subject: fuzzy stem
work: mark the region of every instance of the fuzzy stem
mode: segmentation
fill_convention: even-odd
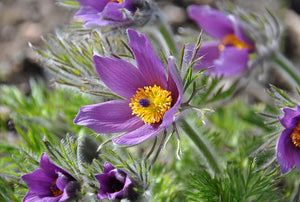
[[[204,141],[195,131],[185,120],[181,120],[181,127],[189,137],[194,143],[202,154],[206,159],[210,167],[214,172],[216,174],[220,174],[221,172],[220,166],[219,165],[213,154],[213,152],[208,148],[206,143]]]
[[[280,53],[278,53],[274,59],[274,61],[278,66],[279,67],[285,71],[298,86],[300,86],[300,77],[299,72],[300,70],[295,67],[285,56]]]

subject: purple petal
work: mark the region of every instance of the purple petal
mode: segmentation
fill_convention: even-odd
[[[78,1],[83,7],[85,6],[89,6],[95,8],[97,10],[99,11],[97,12],[101,12],[110,0],[100,0],[102,1],[96,0],[78,0]]]
[[[143,88],[147,84],[141,75],[137,68],[135,68],[132,64],[125,61],[119,59],[113,58],[100,57],[95,55],[93,57],[97,73],[103,82],[113,91],[121,96],[126,97],[124,98],[130,99],[136,92],[139,88]]]
[[[293,130],[287,129],[285,130],[284,130],[279,138],[277,145],[277,159],[279,163],[283,174],[291,170],[293,167],[295,163],[294,158],[294,153],[295,147],[291,140],[290,139],[290,135],[292,131]]]
[[[249,62],[248,50],[246,49],[240,49],[233,47],[227,47],[222,51],[219,59],[215,61],[215,73],[212,72],[212,74],[216,74],[218,76],[224,75],[224,77],[235,75],[242,72],[243,71],[247,68],[248,60]]]
[[[38,197],[40,196],[35,193],[29,190],[23,199],[23,202],[41,202],[42,200],[42,198]]]
[[[69,182],[66,186],[62,195],[61,196],[60,201],[65,201],[76,196],[78,191],[80,190],[80,183],[77,181],[73,181]]]
[[[176,108],[180,107],[183,92],[182,85],[182,84],[176,70],[173,57],[170,57],[168,60],[168,90],[172,92],[172,106],[165,114],[163,118],[162,124],[159,126],[163,127],[168,128],[170,124],[176,120],[176,116],[175,115],[180,111]]]
[[[103,18],[118,21],[123,21],[125,18],[121,10],[123,7],[123,5],[116,2],[112,2],[108,4],[107,4],[103,11],[102,11],[101,15]]]
[[[128,29],[129,44],[132,50],[139,69],[141,73],[147,82],[148,86],[152,86],[156,85],[161,87],[166,90],[167,83],[165,71],[164,67],[152,48],[150,43],[148,39],[145,34],[141,34],[132,29]]]
[[[233,24],[234,30],[234,35],[241,41],[251,46],[253,48],[249,48],[248,51],[250,53],[254,52],[255,50],[255,45],[253,41],[245,34],[243,26],[240,20],[234,16],[231,16],[229,17]]]
[[[222,39],[227,35],[229,34],[233,34],[234,32],[233,26],[231,21],[226,14],[211,8],[212,7],[206,6],[204,6],[190,5],[187,10],[190,18],[196,22],[200,28],[204,30],[207,34],[215,38]]]
[[[22,176],[22,180],[28,185],[28,189],[32,192],[39,194],[41,196],[48,196],[52,194],[49,188],[51,187],[52,183],[53,182],[57,179],[52,177],[51,177],[42,169],[38,169],[29,174],[26,174]]]
[[[107,173],[116,168],[108,162],[105,162],[104,169],[103,173]]]
[[[67,184],[71,181],[68,177],[61,173],[58,173],[58,177],[56,181],[56,186],[59,188],[57,189],[64,190]]]
[[[298,147],[294,147],[293,156],[295,164],[298,170],[299,172],[300,170],[300,148]]]
[[[73,122],[78,125],[84,125],[98,133],[113,133],[129,131],[134,130],[139,127],[143,125],[144,123],[139,117],[132,115],[132,111],[129,105],[129,101],[125,100],[115,100],[106,102],[98,104],[89,105],[82,107]]]
[[[85,6],[81,8],[74,16],[76,18],[81,18],[85,20],[100,20],[100,18],[98,14],[98,10],[97,10],[93,7],[87,6]]]
[[[220,43],[218,42],[203,42],[201,45],[201,46],[196,55],[196,58],[203,57],[200,61],[196,63],[193,67],[196,70],[200,70],[205,68],[209,68],[206,71],[206,73],[215,72],[214,61],[220,57],[220,52],[219,47]],[[193,47],[189,47],[191,53],[194,47],[192,46]],[[189,54],[191,54],[190,58],[192,55],[192,53]]]
[[[66,175],[70,176],[71,175],[64,170],[52,163],[46,153],[43,153],[41,157],[40,164],[40,166],[48,176],[52,176],[51,177],[56,179],[58,175],[57,176],[57,172],[60,172],[65,174]]]
[[[62,200],[60,200],[62,196],[63,195],[60,195],[58,196],[54,197],[56,196],[50,197],[43,197],[43,200],[41,201],[46,202],[59,202],[57,201],[62,202]]]
[[[295,111],[294,109],[286,108],[283,109],[284,113],[284,115],[281,119],[279,116],[279,120],[282,125],[286,128],[294,129],[298,123],[298,122],[300,118],[300,106],[297,105]]]
[[[156,127],[152,125],[146,124],[142,126],[135,130],[125,134],[120,137],[116,138],[113,139],[113,142],[117,144],[130,145],[135,145],[147,140],[148,139],[153,137],[163,130],[163,128],[161,127]]]

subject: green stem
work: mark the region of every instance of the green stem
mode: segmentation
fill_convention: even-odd
[[[165,23],[161,23],[160,28],[159,26],[159,30],[165,41],[168,46],[169,50],[171,51],[173,55],[177,55],[177,49],[173,38],[174,38],[173,34],[171,34],[169,30],[165,25]]]
[[[299,73],[300,69],[297,69],[285,56],[280,53],[278,53],[275,58],[274,61],[274,62],[288,74],[299,87],[300,85],[300,80]]]
[[[210,150],[205,142],[185,120],[181,120],[182,125],[180,126],[194,143],[205,158],[206,158],[207,162],[216,175],[222,173],[219,165],[211,150]]]

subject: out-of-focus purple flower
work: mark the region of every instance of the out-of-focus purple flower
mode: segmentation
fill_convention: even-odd
[[[296,106],[296,109],[285,108],[283,109],[284,113],[284,116],[279,118],[280,123],[285,127],[285,130],[284,130],[279,138],[277,145],[277,159],[281,167],[281,170],[283,174],[291,170],[294,166],[295,165],[300,172],[300,106]]]
[[[40,164],[40,169],[38,169],[29,174],[26,174],[22,176],[23,181],[28,185],[29,190],[23,200],[25,202],[55,202],[60,201],[58,202],[66,201],[70,199],[75,196],[77,192],[80,188],[79,184],[69,173],[53,164],[44,152],[41,157]]]
[[[148,39],[145,34],[141,34],[132,29],[128,29],[129,44],[135,57],[138,69],[132,64],[121,59],[95,56],[93,57],[97,73],[103,82],[115,93],[125,98],[125,100],[115,100],[93,105],[88,105],[81,108],[74,121],[75,124],[86,126],[98,133],[109,133],[128,132],[120,137],[113,139],[116,144],[134,145],[140,143],[156,135],[163,130],[168,128],[170,124],[177,120],[179,111],[178,109],[181,105],[182,93],[182,84],[176,71],[172,56],[168,60],[168,77],[167,79],[164,66],[156,55]]]
[[[128,198],[132,191],[133,192],[134,192],[133,188],[133,184],[131,180],[127,174],[123,171],[114,167],[110,163],[106,162],[104,166],[104,169],[103,174],[99,174],[95,176],[97,180],[98,180],[100,184],[100,188],[97,196],[99,200],[107,198],[110,200]]]
[[[133,17],[135,12],[137,11],[141,4],[141,0],[77,0],[83,7],[76,13],[74,17],[81,18],[85,20],[84,26],[88,27],[93,26],[118,26],[127,24],[133,21]]]
[[[220,41],[208,42],[203,42],[197,54],[197,58],[203,56],[203,59],[197,63],[194,67],[197,70],[208,68],[207,72],[213,76],[220,76],[222,75],[226,77],[234,75],[239,73],[246,69],[249,59],[249,54],[254,52],[255,50],[253,41],[246,35],[240,20],[234,16],[223,13],[208,6],[199,6],[193,5],[188,7],[188,11],[189,17],[195,21],[202,30],[212,37],[217,39]],[[190,59],[193,47],[188,47],[187,55]]]

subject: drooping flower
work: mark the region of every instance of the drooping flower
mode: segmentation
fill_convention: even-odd
[[[22,178],[24,182],[28,185],[29,190],[23,199],[24,202],[42,202],[40,201],[49,202],[55,202],[60,201],[58,202],[66,201],[76,196],[76,194],[80,187],[78,182],[68,173],[51,162],[46,153],[43,153],[41,157],[40,164],[40,169],[35,170],[31,173],[23,175]]]
[[[130,197],[130,194],[134,192],[133,188],[133,184],[131,180],[127,174],[123,171],[114,167],[110,163],[106,162],[104,166],[104,169],[103,174],[99,174],[95,176],[98,181],[99,181],[100,185],[100,189],[99,189],[97,197],[99,200],[107,198],[110,200],[119,199],[124,199]]]
[[[281,167],[281,170],[283,174],[291,170],[294,166],[295,165],[300,172],[300,106],[296,106],[296,109],[285,108],[283,109],[284,113],[284,116],[279,118],[280,123],[284,126],[285,129],[280,136],[277,145],[277,159]]]
[[[88,105],[81,108],[74,121],[75,124],[86,126],[98,133],[111,133],[128,132],[120,137],[112,139],[116,144],[135,145],[155,136],[163,130],[167,130],[170,125],[179,118],[176,115],[181,104],[182,94],[182,85],[175,68],[173,58],[169,56],[168,63],[168,77],[167,79],[164,66],[155,53],[148,39],[145,34],[141,34],[132,29],[128,29],[129,45],[131,48],[137,64],[138,69],[132,64],[121,59],[115,58],[101,57],[96,55],[93,57],[97,73],[103,82],[115,93],[125,98],[125,100],[114,100],[98,104]]]
[[[220,76],[222,75],[226,77],[238,74],[247,68],[247,66],[249,59],[249,54],[255,52],[255,46],[252,40],[246,35],[240,19],[232,15],[227,15],[208,6],[199,6],[193,5],[188,7],[188,11],[189,17],[195,21],[201,29],[209,35],[218,40],[216,41],[203,42],[197,54],[197,58],[203,56],[202,60],[197,63],[194,67],[197,70],[208,68],[207,72],[213,76]],[[189,48],[187,53],[188,57],[191,53],[192,48]]]
[[[83,7],[76,13],[74,17],[79,18],[86,20],[84,24],[85,27],[94,26],[118,26],[127,24],[132,22],[134,14],[140,7],[142,0],[77,0]]]

